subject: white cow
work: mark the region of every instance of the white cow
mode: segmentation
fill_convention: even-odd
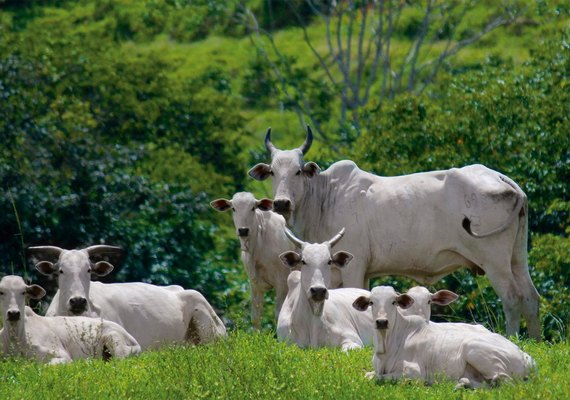
[[[287,236],[302,249],[300,253],[289,251],[280,255],[283,263],[291,268],[300,267],[300,271],[291,271],[288,280],[288,293],[278,318],[277,338],[304,347],[340,346],[343,351],[361,347],[372,342],[373,329],[371,313],[357,313],[351,306],[357,297],[370,295],[368,291],[355,288],[328,289],[331,278],[331,269],[333,265],[340,268],[345,267],[353,257],[350,253],[340,251],[332,254],[331,249],[343,237],[344,229],[332,239],[320,244],[311,244],[298,240],[287,230]]]
[[[390,286],[380,286],[372,289],[370,295],[358,297],[352,306],[358,310],[368,313],[371,306],[375,329],[374,336],[374,346],[375,350],[372,362],[375,376],[379,379],[397,379],[401,377],[424,380],[430,383],[441,374],[458,381],[457,387],[478,387],[486,383],[496,384],[503,380],[514,378],[526,378],[535,367],[533,359],[514,344],[502,336],[491,332],[479,326],[459,323],[435,323],[427,321],[423,316],[414,315],[404,316],[397,308],[407,309],[413,304],[414,299],[406,294],[399,294]]]
[[[143,283],[120,283],[106,284],[99,282],[90,282],[91,275],[104,276],[113,270],[113,265],[104,259],[117,258],[121,252],[120,248],[111,246],[100,245],[78,250],[66,250],[53,246],[29,247],[28,252],[37,263],[35,268],[44,275],[57,277],[59,287],[45,315],[79,316],[98,317],[118,323],[136,338],[143,349],[159,347],[164,344],[189,341],[195,344],[205,343],[226,335],[226,328],[204,296],[194,290],[186,290],[176,285],[164,287]]]
[[[288,250],[293,250],[294,246],[285,235],[285,220],[281,215],[271,212],[272,200],[268,199],[257,200],[250,192],[239,192],[234,195],[231,200],[219,199],[213,201],[209,204],[215,209],[222,212],[231,209],[233,213],[233,220],[241,246],[241,257],[250,283],[252,307],[251,311],[253,327],[258,330],[261,328],[261,317],[263,309],[263,299],[264,293],[275,287],[276,299],[276,306],[275,315],[278,316],[282,305],[287,293],[287,277],[290,269],[284,267],[279,259],[279,254]]]
[[[356,256],[350,268],[342,270],[343,287],[368,287],[368,279],[381,275],[402,275],[410,277],[424,284],[430,284],[461,267],[466,267],[476,274],[487,274],[503,305],[506,319],[506,330],[509,335],[519,332],[521,313],[525,318],[530,336],[540,340],[539,296],[529,275],[527,256],[528,214],[526,196],[516,183],[504,175],[480,165],[471,165],[462,168],[391,177],[382,177],[360,170],[354,162],[346,160],[337,162],[321,173],[315,162],[305,162],[304,157],[312,142],[312,134],[309,128],[306,141],[301,147],[291,150],[279,150],[271,142],[269,129],[264,143],[271,156],[271,164],[258,164],[249,171],[250,176],[259,180],[272,179],[275,211],[283,215],[295,234],[311,242],[321,242],[344,226],[349,228],[344,248]]]
[[[124,328],[117,324],[106,320],[83,317],[74,318],[68,317],[44,317],[36,315],[31,308],[25,306],[26,297],[38,299],[45,295],[45,290],[36,284],[28,286],[20,276],[5,276],[0,281],[0,307],[2,314],[3,328],[0,333],[3,355],[8,356],[15,356],[19,355],[40,361],[46,361],[52,364],[65,363],[76,359],[92,357],[105,358],[109,355],[114,357],[121,358],[140,353],[141,349],[138,343]]]
[[[438,291],[432,294],[428,289],[422,286],[416,286],[409,289],[406,293],[409,296],[413,298],[414,302],[406,309],[402,310],[402,314],[407,315],[415,315],[422,316],[426,321],[430,321],[431,315],[431,305],[434,304],[442,306],[446,306],[458,299],[458,295],[451,291],[444,289]]]

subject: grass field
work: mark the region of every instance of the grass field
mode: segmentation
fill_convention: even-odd
[[[107,362],[96,360],[78,361],[67,365],[49,366],[18,359],[0,361],[0,398],[13,399],[80,399],[130,398],[163,399],[190,398],[219,399],[439,399],[447,398],[502,399],[569,399],[570,393],[568,360],[570,360],[570,346],[567,342],[555,344],[524,342],[518,344],[537,361],[538,372],[528,380],[508,383],[496,388],[454,392],[455,382],[443,380],[430,386],[415,381],[377,382],[367,380],[363,374],[371,369],[372,347],[346,354],[333,349],[305,350],[278,342],[271,333],[256,334],[233,332],[227,340],[200,347],[177,346],[144,353],[138,357]]]

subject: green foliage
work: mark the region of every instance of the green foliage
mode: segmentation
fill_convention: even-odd
[[[538,373],[527,381],[514,381],[492,389],[486,388],[458,393],[453,391],[455,382],[442,379],[430,386],[415,381],[381,382],[370,381],[364,377],[365,372],[372,370],[371,360],[373,351],[370,347],[345,354],[336,349],[305,350],[279,343],[270,334],[252,335],[236,332],[224,341],[201,347],[173,347],[144,353],[139,356],[124,360],[113,360],[107,363],[98,360],[78,361],[73,364],[53,367],[20,360],[10,360],[0,363],[0,374],[3,378],[0,394],[3,398],[99,398],[157,398],[258,399],[375,398],[408,399],[412,398],[433,399],[465,397],[477,399],[499,398],[552,399],[569,398],[570,390],[567,384],[569,377],[567,365],[570,349],[567,343],[551,345],[545,343],[519,342],[520,346],[534,358],[538,367]]]

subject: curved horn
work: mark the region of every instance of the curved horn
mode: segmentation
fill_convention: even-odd
[[[304,243],[303,241],[294,236],[294,235],[288,228],[284,228],[285,233],[289,240],[298,247],[301,248],[303,247]]]
[[[313,134],[311,129],[309,125],[307,125],[307,134],[305,142],[299,147],[299,151],[300,149],[304,155],[308,152],[311,146],[313,139]]]
[[[268,152],[271,154],[277,150],[277,148],[272,144],[270,136],[271,136],[271,127],[269,127],[266,133],[265,142],[265,146]]]
[[[329,242],[331,248],[335,246],[338,242],[343,237],[345,232],[345,228],[343,227],[339,233],[332,238]]]

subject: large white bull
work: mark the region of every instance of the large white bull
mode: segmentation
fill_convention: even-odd
[[[443,374],[458,381],[457,387],[478,387],[486,383],[496,384],[512,378],[526,378],[536,366],[533,359],[509,340],[480,326],[461,323],[434,323],[425,320],[424,316],[414,315],[404,315],[399,310],[409,308],[414,302],[413,298],[405,294],[399,294],[390,286],[380,286],[372,289],[370,295],[357,298],[352,306],[361,311],[368,313],[371,307],[374,324],[374,354],[373,358],[374,374],[379,379],[397,379],[401,377],[419,379],[431,382],[439,375]]]
[[[76,317],[43,317],[35,314],[31,308],[25,306],[25,298],[41,299],[45,294],[45,290],[37,285],[27,285],[20,276],[5,276],[0,281],[0,308],[3,328],[0,332],[0,344],[4,355],[18,355],[52,364],[66,363],[76,359],[92,357],[104,358],[108,355],[119,358],[140,353],[141,348],[134,338],[122,327],[116,323],[98,318]]]
[[[360,170],[354,162],[345,160],[337,162],[321,173],[315,162],[304,162],[304,156],[312,144],[312,134],[309,127],[305,144],[293,150],[279,150],[272,143],[268,129],[264,143],[271,156],[271,164],[257,164],[248,173],[257,180],[272,178],[275,211],[283,215],[296,234],[307,241],[322,242],[343,227],[347,227],[345,249],[355,255],[352,267],[342,270],[343,287],[368,287],[368,279],[381,275],[405,275],[425,284],[430,284],[461,267],[466,267],[476,274],[487,274],[503,305],[506,318],[506,330],[508,335],[518,333],[522,313],[525,318],[530,336],[540,340],[540,324],[538,314],[539,296],[530,278],[527,259],[527,198],[523,191],[509,178],[481,165],[471,165],[462,168],[391,177],[382,177]]]
[[[99,317],[118,323],[134,336],[143,349],[159,347],[164,344],[188,341],[197,344],[209,342],[226,334],[225,326],[203,295],[194,290],[186,290],[176,285],[164,287],[139,282],[106,284],[99,282],[91,282],[91,275],[104,276],[112,271],[113,265],[104,259],[117,259],[121,253],[121,249],[113,246],[99,245],[79,250],[66,250],[53,246],[30,247],[27,252],[37,262],[36,269],[44,275],[57,277],[59,288],[46,312],[46,316],[76,316]]]
[[[277,317],[287,293],[287,277],[290,271],[283,266],[278,255],[288,250],[293,250],[294,246],[285,235],[285,221],[282,216],[271,211],[272,203],[270,199],[257,200],[250,192],[237,192],[231,200],[223,199],[217,199],[210,203],[213,208],[222,212],[231,209],[237,236],[239,237],[241,246],[241,258],[250,282],[252,309],[251,307],[252,322],[255,329],[259,330],[261,326],[261,318],[263,307],[263,296],[270,288],[275,288],[276,300],[276,308],[275,313]]]

